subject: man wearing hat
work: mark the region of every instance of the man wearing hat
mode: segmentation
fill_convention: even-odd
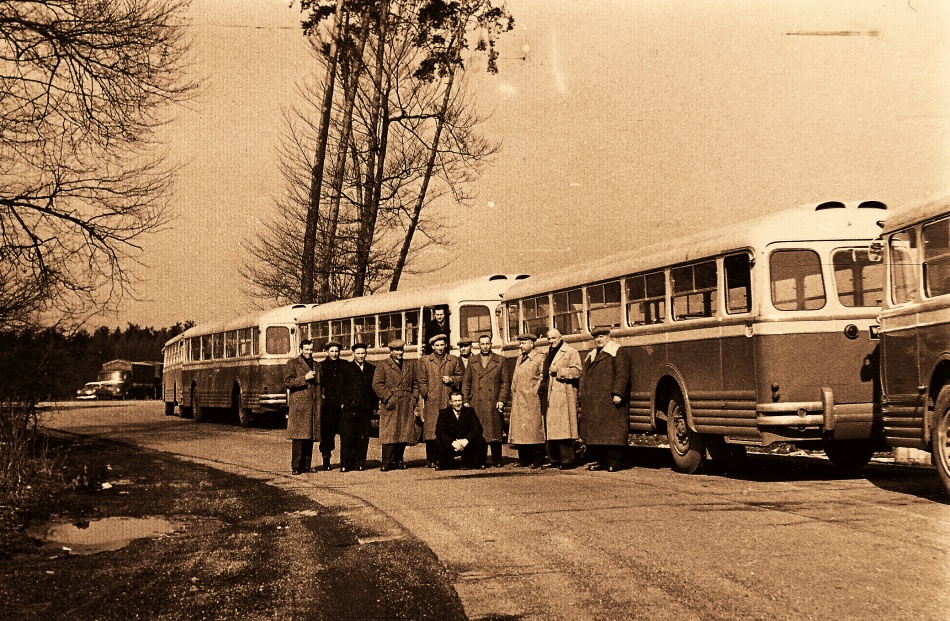
[[[313,343],[310,339],[300,342],[300,355],[286,363],[284,370],[284,378],[288,393],[288,420],[287,433],[292,442],[292,474],[297,475],[310,472],[313,444],[320,439],[321,400],[320,365],[313,357]]]
[[[450,328],[447,307],[443,306],[438,306],[431,310],[431,318],[424,322],[423,339],[424,354],[429,354],[433,351],[430,342],[431,338],[440,334],[446,336],[446,343],[451,342],[450,335]]]
[[[510,399],[510,378],[504,367],[503,358],[491,350],[492,341],[490,335],[481,335],[478,340],[479,353],[473,356],[463,376],[462,390],[464,402],[475,410],[481,424],[487,447],[483,446],[478,462],[479,467],[487,462],[487,448],[490,447],[493,467],[502,467],[503,463],[502,451],[503,429],[503,421],[502,414],[504,405]]]
[[[578,397],[582,414],[579,431],[587,447],[587,452],[594,461],[588,466],[589,470],[607,470],[615,473],[620,467],[622,448],[628,445],[629,420],[628,403],[630,384],[630,364],[626,350],[621,348],[617,342],[610,339],[610,327],[601,326],[590,330],[596,345],[585,358],[579,386]]]
[[[335,446],[335,437],[339,432],[339,428],[343,402],[342,387],[345,361],[340,359],[342,344],[330,341],[325,347],[327,357],[320,363],[321,375],[321,383],[324,399],[321,417],[321,438],[319,447],[322,457],[322,469],[328,472],[331,468],[331,456]]]
[[[340,450],[341,472],[364,469],[368,447],[371,417],[377,408],[378,400],[372,385],[376,367],[366,360],[367,348],[364,343],[355,343],[351,348],[354,357],[354,361],[344,363],[343,386],[342,390],[343,400],[343,407],[340,425]]]
[[[423,415],[423,439],[426,444],[426,457],[428,467],[435,468],[438,464],[439,455],[438,440],[436,433],[436,427],[440,411],[449,406],[449,398],[452,391],[460,389],[463,373],[462,365],[458,358],[447,353],[448,337],[442,333],[431,337],[429,343],[433,352],[421,357],[417,367],[419,392],[424,400]]]
[[[457,344],[459,351],[459,359],[462,364],[463,372],[467,367],[472,355],[473,342],[469,340],[460,340]]]
[[[543,356],[533,350],[536,335],[529,333],[522,333],[517,337],[522,355],[517,359],[511,383],[511,410],[508,442],[517,448],[520,467],[529,466],[533,469],[540,468],[543,464],[545,455],[544,444],[546,440],[539,393],[543,370]]]
[[[379,398],[379,440],[382,446],[382,464],[381,471],[385,472],[396,468],[405,469],[404,454],[406,445],[415,444],[418,438],[418,429],[415,423],[415,407],[418,396],[418,386],[415,365],[403,360],[405,342],[400,339],[394,339],[389,342],[390,357],[377,364],[373,379],[373,390]]]

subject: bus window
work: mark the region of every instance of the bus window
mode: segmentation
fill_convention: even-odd
[[[665,318],[665,280],[663,271],[629,277],[625,281],[627,296],[627,321],[629,325],[644,325],[658,323],[662,323]]]
[[[923,265],[924,286],[928,297],[934,297],[950,293],[950,218],[931,223],[922,226],[922,238],[924,254]]]
[[[580,288],[553,294],[554,310],[554,327],[564,334],[580,334],[584,329],[582,318],[583,314],[583,294]]]
[[[889,243],[889,262],[892,301],[897,304],[904,303],[916,299],[918,292],[918,281],[916,271],[916,253],[917,245],[915,229],[908,229],[896,233],[891,236]]]
[[[192,338],[188,339],[189,345],[189,360],[196,361],[201,360],[201,353],[200,338]]]
[[[201,335],[201,360],[208,360],[212,359],[212,335],[208,334],[209,335]]]
[[[237,356],[237,331],[229,331],[225,333],[225,349],[224,353],[226,357],[232,358]]]
[[[724,257],[723,265],[725,272],[727,313],[732,314],[751,312],[751,260],[747,253]]]
[[[392,313],[379,316],[379,342],[380,346],[386,346],[392,339],[402,339],[402,313]]]
[[[309,337],[304,337],[301,333],[301,338],[309,338],[313,343],[315,351],[323,351],[330,339],[330,326],[329,322],[313,322],[309,324]]]
[[[251,344],[252,348],[252,355],[259,355],[260,347],[259,349],[260,339],[260,328],[256,326],[252,328]]]
[[[266,341],[265,346],[265,353],[273,355],[284,355],[290,353],[290,331],[288,327],[284,326],[270,326],[266,328],[265,337]]]
[[[415,310],[405,311],[406,327],[405,341],[408,346],[417,346],[419,339],[419,311]],[[389,343],[381,343],[379,345],[384,346]]]
[[[376,316],[365,316],[353,319],[354,332],[353,330],[354,342],[360,342],[364,344],[369,348],[374,348],[376,345]],[[346,343],[343,347],[347,347],[350,343]]]
[[[343,320],[337,320],[333,321],[331,326],[332,338],[340,342],[343,348],[348,348],[351,344],[351,328],[349,319],[345,319]]]
[[[881,306],[884,286],[884,265],[880,262],[870,262],[867,248],[847,248],[834,251],[832,257],[838,298],[842,305],[849,307],[876,307]]]
[[[508,341],[514,341],[520,333],[519,324],[519,305],[517,301],[512,302],[508,302],[506,316],[507,314],[508,332]]]
[[[525,332],[532,333],[539,337],[543,337],[550,327],[549,323],[550,311],[550,303],[547,295],[544,295],[522,301],[522,306],[524,317],[524,324]]]
[[[479,305],[467,305],[459,307],[460,339],[476,341],[481,334],[486,334],[491,335],[491,312],[487,307]]]
[[[717,283],[717,266],[715,261],[707,261],[700,263],[671,269],[673,319],[678,320],[718,316]]]
[[[770,257],[771,285],[772,302],[775,308],[782,311],[813,310],[824,308],[826,299],[819,256],[814,250],[781,250],[772,253]]]
[[[238,331],[238,356],[247,356],[252,354],[252,331],[249,327]]]
[[[587,286],[588,307],[588,324],[591,329],[600,326],[620,327],[621,286],[619,281]]]

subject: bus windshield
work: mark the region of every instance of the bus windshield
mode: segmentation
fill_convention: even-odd
[[[266,353],[272,355],[284,355],[290,352],[290,331],[288,326],[269,326],[266,330],[265,335],[266,339],[265,348]]]
[[[845,307],[878,307],[882,305],[885,275],[885,269],[883,263],[870,261],[867,248],[845,248],[835,250],[832,255],[838,299]]]

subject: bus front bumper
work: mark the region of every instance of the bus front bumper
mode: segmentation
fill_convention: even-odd
[[[866,439],[872,437],[875,409],[873,403],[836,404],[833,391],[829,388],[822,388],[821,401],[799,402],[762,403],[756,404],[757,424],[760,428],[777,427],[803,428],[808,427],[818,428],[826,434],[830,434],[835,440],[850,439]]]
[[[265,393],[260,395],[258,403],[259,407],[269,409],[279,409],[287,407],[287,397],[285,392],[279,393]]]

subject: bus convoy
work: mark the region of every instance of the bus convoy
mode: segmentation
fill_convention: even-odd
[[[164,400],[167,413],[203,419],[203,407],[226,408],[244,426],[265,415],[281,415],[287,410],[281,370],[303,339],[313,339],[317,353],[330,341],[367,344],[370,360],[386,357],[389,339],[404,339],[407,359],[418,358],[423,349],[423,326],[437,307],[448,311],[451,345],[488,333],[512,373],[518,351],[517,334],[534,332],[543,348],[547,329],[555,328],[584,355],[592,348],[591,328],[610,325],[612,337],[630,352],[629,433],[666,436],[677,471],[694,473],[708,461],[738,457],[750,446],[764,447],[779,442],[810,449],[822,448],[833,463],[847,469],[859,468],[886,447],[911,447],[931,451],[943,484],[950,492],[950,340],[947,335],[950,298],[950,197],[889,211],[881,201],[827,202],[785,210],[744,223],[638,249],[543,275],[498,275],[417,290],[385,293],[324,304],[287,306],[216,325],[196,326],[165,344]]]

